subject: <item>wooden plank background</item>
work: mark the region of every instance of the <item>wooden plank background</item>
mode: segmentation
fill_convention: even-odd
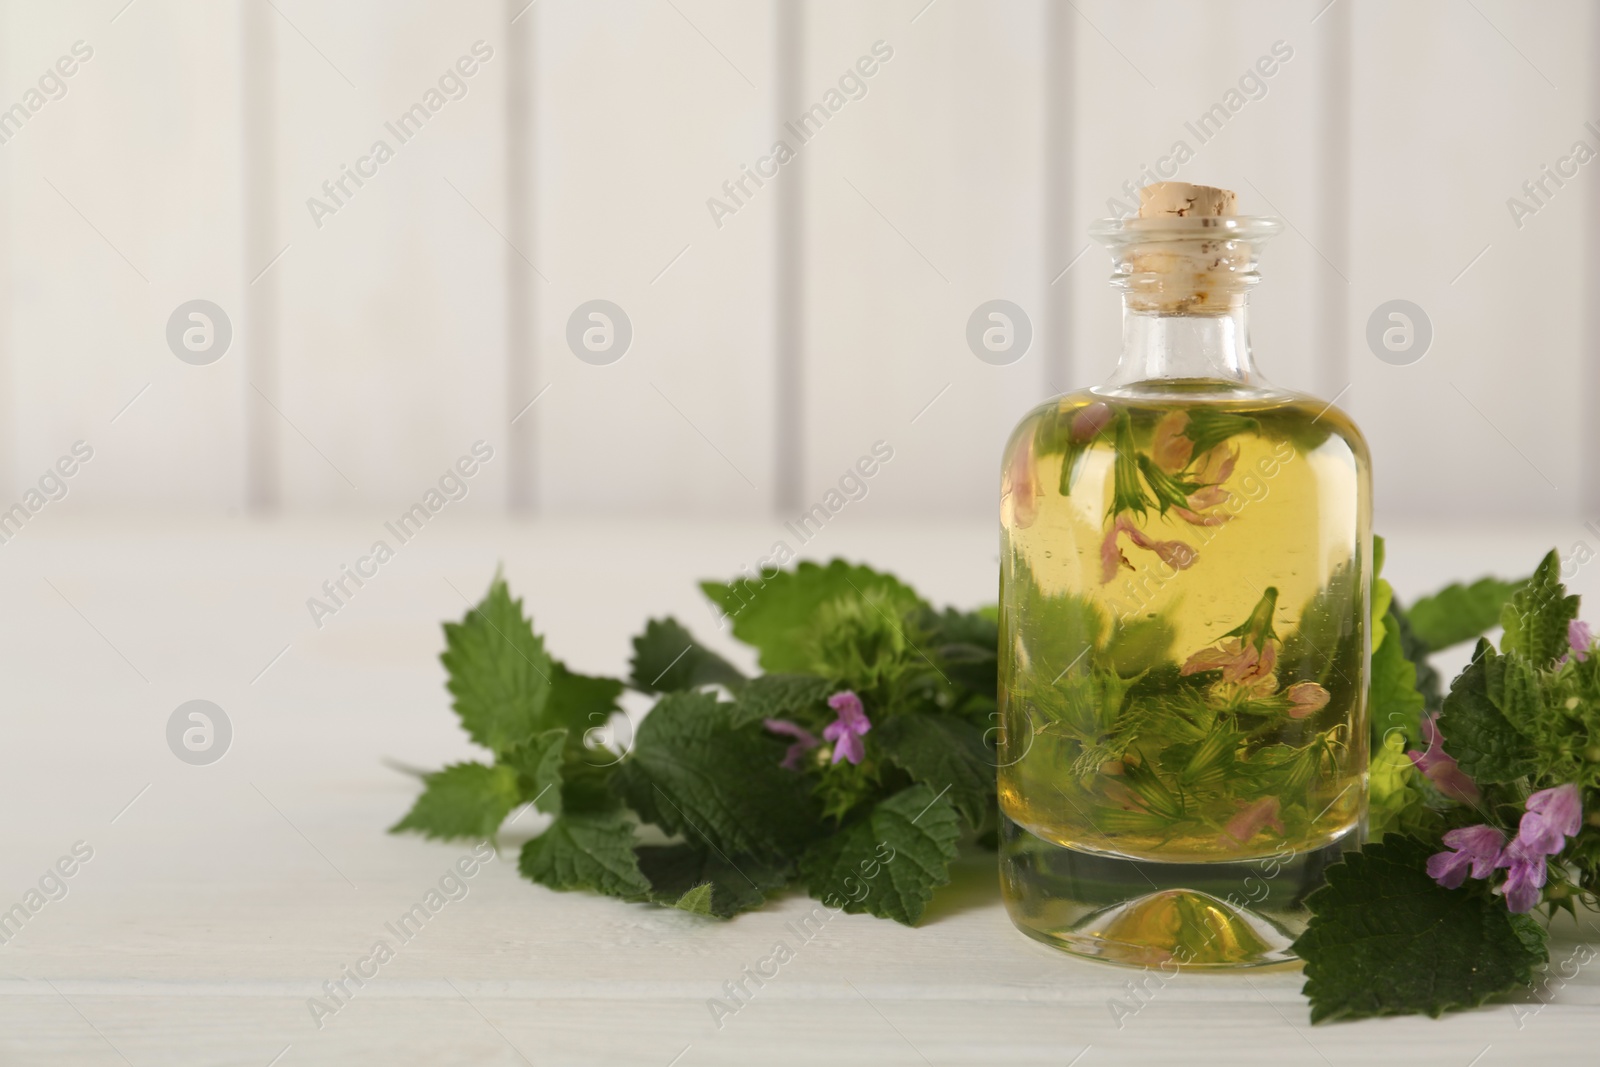
[[[795,516],[881,440],[895,452],[847,515],[981,516],[993,507],[1003,435],[1032,403],[1103,378],[1115,357],[1119,325],[1104,254],[1084,234],[1123,185],[1185,144],[1179,177],[1234,186],[1248,208],[1289,222],[1265,260],[1253,336],[1260,365],[1278,383],[1340,399],[1373,441],[1380,514],[1478,520],[1505,510],[1576,520],[1599,502],[1588,298],[1595,288],[1595,168],[1585,165],[1520,221],[1506,204],[1581,139],[1600,149],[1595,5],[1474,0],[1146,3],[942,0],[467,0],[463,2],[102,0],[55,4],[0,1],[0,107],[19,102],[78,40],[94,53],[0,148],[0,488],[13,500],[79,438],[97,451],[57,511],[399,512],[478,439],[497,449],[459,509],[482,514]],[[163,339],[173,308],[198,297],[223,306],[235,332],[229,353],[209,367],[178,362]],[[964,340],[968,316],[991,298],[1022,306],[1034,331],[1030,351],[1006,367],[979,362]],[[1367,349],[1368,316],[1396,297],[1424,307],[1435,339],[1420,363],[1391,367]],[[621,306],[633,328],[630,348],[608,366],[579,361],[565,340],[572,312],[596,298]],[[491,56],[404,145],[385,130],[481,40]],[[382,137],[396,152],[332,214],[315,219],[307,203]],[[725,190],[781,142],[794,157],[733,201]],[[825,125],[803,141],[784,124],[837,101]],[[1211,108],[1236,104],[1220,131],[1195,126]]]

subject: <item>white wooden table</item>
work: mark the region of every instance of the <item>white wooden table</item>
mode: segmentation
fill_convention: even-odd
[[[1396,1063],[1452,1065],[1593,1062],[1600,1035],[1600,963],[1591,963],[1522,1021],[1504,1004],[1439,1022],[1408,1018],[1310,1028],[1297,971],[1175,978],[1118,1027],[1110,1007],[1134,973],[1075,960],[1027,940],[1008,924],[988,857],[966,860],[919,929],[843,914],[801,948],[784,925],[810,907],[801,896],[727,923],[534,886],[515,875],[514,831],[500,860],[489,864],[319,1030],[306,1001],[359,960],[468,848],[385,834],[416,789],[382,759],[433,766],[472,754],[442,691],[439,620],[459,616],[501,560],[554,652],[581,670],[622,672],[631,634],[648,614],[672,613],[722,648],[693,580],[728,575],[767,552],[778,524],[507,525],[444,514],[317,630],[304,601],[383,533],[379,516],[319,523],[97,519],[47,515],[0,549],[0,656],[5,690],[0,712],[0,909],[19,901],[79,841],[94,853],[0,950],[0,1063],[179,1065],[424,1064],[822,1064]],[[936,601],[973,605],[994,598],[994,531],[987,526],[874,526],[858,517],[832,525],[811,549],[891,566]],[[1390,530],[1390,574],[1403,596],[1491,569],[1524,574],[1544,547],[1585,536],[1577,521],[1498,531]],[[182,701],[214,700],[234,727],[227,756],[208,767],[181,763],[166,746],[166,720]],[[784,939],[797,957],[719,1030],[705,1002]],[[1557,932],[1555,961],[1600,931],[1568,926]],[[1574,586],[1600,593],[1600,567],[1591,567]]]

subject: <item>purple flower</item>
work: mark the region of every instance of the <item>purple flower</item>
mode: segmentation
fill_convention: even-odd
[[[1586,660],[1594,641],[1593,632],[1588,624],[1580,620],[1575,619],[1568,622],[1568,640],[1572,657],[1581,662]]]
[[[847,759],[853,764],[859,764],[865,755],[864,744],[860,737],[870,730],[871,725],[865,713],[860,699],[853,691],[842,691],[831,696],[828,701],[829,706],[838,713],[838,718],[824,729],[823,737],[834,743],[833,763],[837,764],[842,759]]]
[[[794,743],[790,745],[780,766],[790,770],[800,770],[802,761],[807,753],[821,744],[819,739],[801,726],[790,721],[772,718],[764,719],[764,726],[769,732],[794,738]]]
[[[1503,890],[1508,909],[1514,913],[1525,913],[1532,910],[1540,901],[1547,874],[1545,855],[1529,850],[1519,836],[1504,851],[1497,865],[1509,867]]]
[[[1580,788],[1575,784],[1566,784],[1537,792],[1531,795],[1525,805],[1525,812],[1519,824],[1518,840],[1530,854],[1553,855],[1565,848],[1565,838],[1576,835],[1580,829],[1582,816]]]
[[[1480,796],[1477,786],[1467,774],[1459,768],[1456,760],[1442,750],[1443,737],[1437,726],[1438,712],[1434,712],[1421,723],[1422,737],[1428,746],[1426,752],[1410,750],[1406,753],[1419,771],[1445,796],[1463,803],[1475,804]]]
[[[1452,830],[1443,835],[1442,841],[1451,851],[1437,853],[1429,858],[1426,865],[1427,873],[1443,887],[1452,889],[1459,888],[1465,881],[1469,868],[1473,878],[1487,879],[1500,864],[1505,838],[1503,831],[1481,824]]]

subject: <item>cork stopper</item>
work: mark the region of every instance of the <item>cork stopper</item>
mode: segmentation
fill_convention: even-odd
[[[1216,314],[1225,312],[1241,299],[1241,281],[1252,265],[1251,248],[1221,228],[1213,230],[1202,220],[1237,217],[1237,194],[1232,190],[1180,182],[1159,182],[1140,189],[1138,218],[1156,228],[1129,242],[1127,265],[1132,282],[1131,307],[1167,314]],[[1169,230],[1160,223],[1179,219],[1192,220]]]
[[[1160,182],[1139,189],[1140,204],[1138,218],[1166,217],[1210,217],[1233,216],[1237,214],[1237,194],[1231,190],[1180,182]]]

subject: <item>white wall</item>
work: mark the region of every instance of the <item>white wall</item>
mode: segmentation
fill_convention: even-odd
[[[1598,276],[1588,254],[1599,166],[1586,166],[1518,228],[1505,202],[1600,122],[1593,4],[1475,0],[1166,3],[928,0],[465,0],[448,4],[373,0],[145,0],[63,4],[0,1],[0,107],[12,105],[79,39],[94,55],[0,150],[0,489],[12,500],[79,437],[96,448],[64,508],[392,512],[415,500],[478,438],[497,448],[464,506],[482,513],[794,515],[880,439],[895,449],[857,514],[986,515],[994,505],[997,449],[1011,423],[1040,398],[1103,378],[1115,354],[1118,320],[1105,257],[1083,234],[1119,187],[1182,140],[1195,153],[1179,177],[1236,188],[1250,212],[1279,214],[1291,224],[1267,254],[1254,322],[1258,362],[1279,383],[1342,399],[1374,444],[1380,515],[1478,518],[1501,511],[1571,516],[1600,499],[1587,301]],[[1034,349],[1005,368],[979,362],[963,337],[973,308],[994,297],[1019,303],[1033,320]],[[1394,297],[1418,302],[1433,320],[1433,348],[1410,367],[1379,362],[1364,339],[1372,309]],[[179,362],[163,337],[173,308],[196,297],[216,301],[233,320],[233,348],[209,367]],[[633,324],[631,349],[610,366],[580,362],[564,340],[573,308],[595,298],[620,304]],[[494,54],[404,146],[385,129],[481,39]],[[803,144],[785,128],[881,42],[864,89]],[[383,137],[397,150],[335,213],[314,220],[306,202]],[[706,203],[782,139],[797,155],[720,221]],[[1266,86],[1202,144],[1190,126],[1278,46]]]

